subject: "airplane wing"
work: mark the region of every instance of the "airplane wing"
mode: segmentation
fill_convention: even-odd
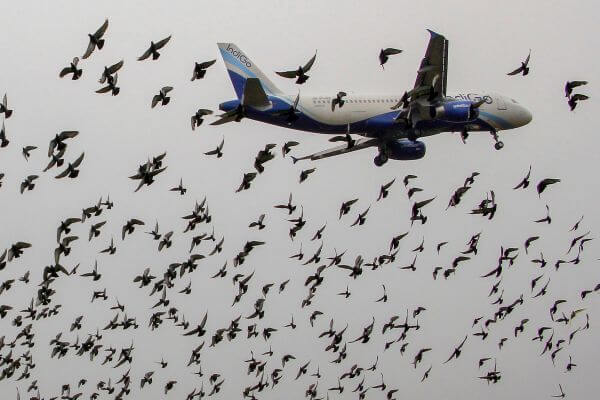
[[[300,160],[310,159],[311,160],[317,160],[351,152],[363,149],[369,147],[377,146],[380,140],[376,138],[363,138],[361,139],[357,139],[352,147],[349,148],[346,144],[339,146],[326,150],[302,157],[298,158],[292,157],[294,163]]]
[[[448,41],[444,36],[429,30],[431,37],[427,49],[420,66],[413,90],[410,92],[412,102],[420,99],[426,97],[430,100],[445,96],[446,92],[448,61]]]

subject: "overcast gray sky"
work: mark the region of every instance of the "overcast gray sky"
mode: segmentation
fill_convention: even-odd
[[[110,194],[115,206],[92,221],[108,221],[99,237],[88,243],[89,220],[72,231],[80,237],[64,264],[86,273],[97,259],[102,278],[98,283],[74,275],[56,280],[53,304],[63,304],[60,316],[35,322],[34,370],[29,381],[0,380],[1,397],[14,396],[16,385],[24,392],[34,378],[46,398],[60,394],[60,385],[88,377],[83,396],[88,399],[99,380],[115,382],[128,367],[100,366],[103,353],[93,362],[70,353],[60,360],[50,358],[49,340],[62,331],[64,340],[75,341],[76,333],[67,330],[77,315],[84,315],[81,340],[111,320],[116,297],[140,324],[139,330],[103,332],[102,345],[119,349],[135,343],[131,398],[181,398],[203,383],[209,392],[208,375],[219,372],[226,381],[218,398],[236,398],[259,378],[246,375],[245,359],[273,348],[264,373],[266,378],[288,352],[298,358],[285,366],[281,383],[257,395],[263,399],[301,398],[314,377],[294,379],[299,367],[310,359],[309,375],[320,369],[319,393],[322,397],[354,363],[366,368],[379,356],[378,371],[365,373],[365,385],[378,385],[381,371],[389,388],[400,388],[397,398],[550,398],[561,384],[569,398],[589,398],[600,389],[596,366],[600,358],[596,332],[599,292],[581,301],[578,293],[599,283],[597,241],[587,244],[580,264],[553,269],[554,262],[563,257],[574,234],[568,230],[584,214],[579,231],[596,238],[598,140],[596,124],[599,38],[596,2],[512,1],[400,2],[396,1],[210,2],[107,1],[100,3],[64,1],[6,3],[0,15],[2,59],[0,93],[6,92],[14,115],[5,122],[10,145],[0,151],[0,172],[6,173],[0,189],[0,247],[22,240],[34,246],[0,273],[0,281],[17,278],[30,269],[33,278],[29,286],[18,281],[0,300],[15,308],[0,323],[0,335],[10,342],[18,331],[10,322],[35,294],[43,267],[52,263],[57,224]],[[450,41],[448,92],[496,92],[516,99],[534,114],[531,124],[500,135],[506,147],[496,152],[489,134],[472,134],[465,146],[457,135],[444,134],[425,139],[427,157],[412,162],[391,161],[381,168],[373,166],[374,149],[311,163],[293,165],[289,157],[282,158],[278,149],[287,139],[300,141],[293,154],[302,155],[330,147],[327,137],[246,121],[191,131],[188,120],[198,107],[217,110],[218,104],[235,96],[215,43],[219,41],[235,42],[284,92],[297,93],[297,86],[272,72],[301,65],[318,49],[317,60],[301,93],[333,95],[338,91],[400,94],[411,88],[429,37],[427,27],[444,35]],[[186,260],[192,236],[212,229],[217,237],[225,236],[224,253],[200,261],[197,271],[178,280],[167,296],[194,327],[208,310],[207,335],[202,339],[186,337],[168,320],[153,332],[147,327],[155,297],[131,281],[147,267],[160,277],[170,263]],[[346,250],[344,262],[351,264],[359,253],[368,261],[387,252],[391,237],[409,230],[395,262],[352,280],[343,269],[328,269],[311,307],[299,307],[307,292],[303,281],[316,270],[287,258],[302,245],[307,258],[321,245],[309,239],[324,223],[323,256]],[[500,246],[520,248],[515,265],[503,274],[501,286],[506,304],[524,294],[524,305],[492,327],[485,342],[473,336],[472,319],[492,316],[496,308],[487,294],[495,280],[479,278],[496,265]],[[56,171],[45,173],[47,142],[61,130],[80,130],[80,135],[69,143],[66,159],[71,161],[86,151],[78,179],[54,180]],[[334,318],[336,330],[348,325],[345,342],[357,338],[373,316],[377,322],[368,344],[348,343],[348,357],[342,364],[330,364],[335,355],[323,351],[329,340],[316,338]],[[81,80],[58,79],[58,72],[87,47],[88,37],[106,18],[110,20],[105,47],[80,64],[84,71]],[[381,334],[382,325],[393,315],[402,316],[419,306],[428,308],[419,317],[420,331],[410,331],[404,356],[398,343],[383,351],[385,342],[398,338],[399,332]],[[557,354],[555,367],[548,356],[539,357],[544,344],[531,341],[540,326],[554,326],[556,340],[585,324],[585,313],[589,314],[591,329],[580,333]],[[265,316],[257,326],[278,328],[269,341],[245,338],[247,319],[264,283],[275,283],[265,302]],[[401,180],[408,172],[419,176],[412,185],[424,188],[418,199],[438,196],[426,209],[427,224],[409,226],[410,203]],[[167,151],[166,170],[153,185],[134,193],[135,183],[128,178],[148,157]],[[277,156],[246,192],[234,193],[244,173],[253,170],[254,155],[267,143],[277,143]],[[482,232],[478,256],[462,264],[453,278],[432,280],[434,266],[448,266],[476,232]],[[272,206],[286,201],[290,191],[309,222],[292,243],[288,235],[288,215]],[[119,96],[94,94],[103,66],[126,60],[119,74]],[[214,220],[185,235],[183,217],[205,196]],[[581,90],[592,97],[570,113],[562,90],[566,80],[590,80]],[[234,341],[207,348],[213,333],[241,314],[243,331]],[[492,221],[468,214],[493,189],[497,196],[498,212]],[[560,311],[586,310],[565,326],[551,322],[548,310],[557,298],[567,300]],[[234,308],[231,276],[255,271],[249,291]],[[174,229],[173,247],[160,253],[147,232],[158,219],[162,233]],[[474,170],[481,173],[459,206],[445,211],[450,196]],[[494,386],[476,378],[494,366],[477,369],[478,359],[495,357],[503,379]],[[136,61],[151,42],[169,35],[173,35],[158,61]],[[191,374],[198,369],[185,367],[191,351],[203,340],[207,341],[202,357],[203,379]],[[231,261],[247,240],[265,240],[236,271]],[[548,295],[531,300],[530,280],[543,272],[550,280]],[[150,109],[151,98],[164,85],[174,86],[170,105]],[[148,225],[121,242],[121,225],[134,216]],[[194,62],[217,59],[203,80],[190,82]],[[381,70],[376,56],[383,46],[404,49]],[[506,77],[532,49],[530,76]],[[343,381],[345,393],[330,392],[330,398],[352,398],[361,378]],[[538,198],[534,185],[547,176],[563,180]],[[19,195],[19,183],[29,174],[40,174],[35,190]],[[418,256],[416,273],[397,269],[410,263],[423,237],[426,250]],[[468,338],[460,359],[442,365],[466,334]],[[525,191],[512,190],[532,165],[532,185]],[[341,202],[359,197],[350,214],[337,221]],[[387,200],[375,202],[381,185],[396,177]],[[155,370],[154,383],[140,392],[139,379],[148,371]],[[419,348],[432,347],[416,370],[410,363]],[[350,228],[357,214],[371,206],[365,226]],[[267,228],[259,232],[246,227],[263,212]],[[106,288],[110,300],[90,303],[92,291]],[[204,156],[225,137],[223,158]],[[209,279],[227,260],[230,268],[226,279]],[[114,256],[99,254],[113,236],[118,249]],[[512,331],[524,317],[530,319],[523,334],[515,339]],[[531,235],[542,236],[525,255],[522,242]],[[531,262],[542,251],[549,264],[543,271]],[[189,192],[184,196],[168,191],[182,179]],[[38,145],[27,163],[20,154],[22,146]],[[297,183],[301,169],[317,167],[305,183]],[[546,203],[554,221],[549,225],[532,222],[546,215]],[[307,321],[314,309],[323,312],[312,328]],[[179,381],[167,397],[162,395],[166,381]],[[366,398],[385,398],[385,393],[371,388]],[[385,283],[389,302],[374,303],[381,294]],[[281,295],[275,287],[288,278],[291,283]],[[298,329],[283,328],[293,313]],[[197,252],[207,255],[213,244],[202,243]],[[569,354],[578,367],[565,374]],[[352,295],[346,300],[337,294],[348,285]],[[192,294],[177,294],[191,280]],[[423,372],[432,365],[430,379],[420,383]],[[438,255],[434,247],[443,240],[449,242]],[[155,363],[163,357],[170,363],[164,370]],[[502,337],[509,338],[500,351],[497,344]],[[15,357],[25,350],[19,346],[12,350]]]

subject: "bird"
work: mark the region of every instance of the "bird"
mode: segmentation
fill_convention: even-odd
[[[97,93],[101,94],[111,92],[111,96],[116,96],[120,93],[120,89],[117,85],[118,81],[118,73],[115,73],[113,78],[107,80],[107,85],[101,88],[96,90],[95,93]]]
[[[530,182],[529,179],[530,179],[531,171],[531,166],[530,166],[527,174],[526,175],[519,184],[514,187],[513,190],[519,189],[522,188],[524,189],[528,187]]]
[[[299,66],[297,70],[285,71],[276,71],[276,74],[285,78],[293,79],[296,78],[296,84],[302,84],[306,82],[310,77],[306,74],[312,67],[316,59],[316,51],[314,55],[304,66]]]
[[[206,155],[215,155],[218,157],[216,158],[221,158],[223,155],[224,138],[223,136],[222,140],[216,149],[203,153]]]
[[[85,153],[83,153],[72,163],[68,163],[68,165],[66,169],[62,172],[55,176],[56,179],[60,179],[68,176],[70,178],[76,178],[79,174],[80,171],[77,169],[81,164],[83,160],[84,156]]]
[[[187,188],[183,187],[182,180],[182,178],[180,178],[180,180],[179,185],[168,190],[171,191],[179,192],[182,196],[186,194]]]
[[[34,181],[38,178],[38,175],[30,175],[26,177],[26,179],[21,183],[20,187],[20,191],[22,195],[25,190],[29,190],[29,191],[34,189],[35,185]]]
[[[245,190],[249,189],[251,185],[251,182],[256,178],[257,174],[258,173],[253,172],[249,172],[251,173],[246,173],[244,174],[242,182],[236,191],[236,193]]]
[[[357,218],[353,224],[351,225],[352,227],[356,225],[362,225],[365,223],[366,219],[366,217],[370,209],[370,205],[368,208],[357,216]]]
[[[136,224],[137,225],[145,225],[145,223],[139,219],[133,218],[129,220],[128,220],[124,226],[122,228],[122,240],[124,240],[126,235],[128,234],[132,234],[134,232]]]
[[[158,94],[154,95],[151,104],[151,108],[153,108],[160,102],[163,106],[167,105],[170,101],[170,97],[166,95],[174,88],[170,86],[166,86],[161,88]]]
[[[138,56],[138,61],[142,61],[147,59],[151,54],[152,56],[152,60],[156,60],[160,57],[160,53],[157,51],[162,48],[168,43],[171,38],[171,36],[169,36],[155,43],[152,40],[150,46],[139,58]]]
[[[6,137],[6,133],[4,121],[3,121],[1,130],[0,131],[0,148],[4,148],[7,147],[10,142]]]
[[[8,108],[7,98],[7,94],[5,93],[2,101],[0,104],[0,114],[3,113],[4,113],[6,119],[10,118],[14,111]],[[4,147],[6,146],[1,146]]]
[[[96,47],[100,50],[104,47],[104,39],[102,39],[107,29],[109,24],[108,20],[107,18],[100,28],[93,34],[88,34],[89,39],[89,43],[87,48],[82,58],[87,59],[92,53]]]
[[[332,112],[335,110],[335,106],[338,105],[338,108],[342,108],[346,101],[342,98],[348,95],[343,91],[339,91],[336,96],[336,97],[332,99],[331,104],[331,108]]]
[[[191,80],[192,82],[193,80],[205,78],[204,77],[206,73],[206,69],[213,65],[216,61],[215,59],[212,60],[199,63],[195,62],[193,73]]]
[[[308,177],[308,176],[314,172],[315,172],[316,168],[312,168],[308,169],[302,170],[299,178],[299,183],[301,183],[305,181]]]
[[[565,97],[570,97],[574,88],[579,86],[586,85],[587,85],[588,81],[580,81],[577,80],[573,81],[567,81],[564,88],[565,93]]]
[[[339,218],[340,220],[342,216],[348,214],[350,210],[352,205],[358,201],[358,199],[353,199],[351,200],[350,200],[343,202],[340,208],[339,214]]]
[[[557,398],[563,398],[567,395],[564,392],[561,384],[559,384],[559,386],[560,394],[556,395],[552,395],[552,397]]]
[[[542,180],[537,184],[537,190],[539,198],[541,195],[546,189],[549,185],[555,184],[561,182],[561,180],[556,178],[546,178]]]
[[[403,51],[395,48],[386,48],[381,50],[379,54],[379,59],[381,67],[384,69],[384,64],[386,64],[389,58],[389,56],[399,54]]]
[[[569,98],[568,103],[569,106],[571,111],[574,111],[579,101],[589,100],[589,96],[582,94],[577,93],[573,95]]]
[[[195,114],[191,117],[191,127],[194,132],[195,128],[201,126],[203,122],[203,117],[207,115],[211,115],[213,112],[212,110],[204,109],[198,109]]]
[[[249,224],[250,229],[251,228],[256,227],[260,230],[264,229],[265,225],[263,223],[265,216],[265,214],[261,214],[258,219],[258,220]]]
[[[530,68],[528,66],[530,59],[531,53],[531,49],[525,61],[521,62],[521,66],[513,71],[512,71],[506,74],[511,76],[516,75],[520,73],[524,76],[526,76],[529,72]]]
[[[110,66],[105,66],[101,76],[98,82],[100,83],[104,83],[106,81],[111,81],[115,78],[112,75],[116,74],[123,66],[124,64],[124,60],[122,60]]]
[[[28,161],[30,156],[30,152],[38,148],[35,146],[29,145],[22,148],[22,153],[26,161]]]
[[[299,142],[293,141],[286,141],[282,147],[282,153],[283,157],[290,152],[292,147],[296,146],[300,143]]]
[[[64,142],[68,139],[71,139],[75,137],[79,134],[79,131],[62,131],[58,134],[56,134],[54,138],[49,142],[48,157],[51,157],[55,150],[60,151],[58,152],[65,150],[67,147],[67,143]],[[62,166],[62,163],[59,165],[57,166]]]
[[[386,198],[389,192],[389,189],[394,182],[395,182],[395,178],[389,182],[381,186],[380,190],[379,195],[376,201],[378,201]]]
[[[82,75],[83,70],[79,68],[77,68],[77,66],[79,62],[79,58],[75,56],[69,66],[62,69],[59,74],[59,77],[62,78],[69,74],[72,74],[72,80],[76,80],[80,78]]]

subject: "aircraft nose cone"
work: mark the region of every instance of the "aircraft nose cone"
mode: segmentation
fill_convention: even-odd
[[[524,107],[520,107],[518,118],[519,126],[523,126],[531,122],[532,120],[532,115],[530,111]]]

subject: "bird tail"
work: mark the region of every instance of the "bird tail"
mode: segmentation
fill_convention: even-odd
[[[104,45],[104,39],[102,39],[98,41],[97,45],[98,49],[102,49]]]
[[[259,80],[263,89],[267,95],[281,95],[282,93],[262,72],[250,59],[248,56],[233,43],[217,43],[224,61],[238,99],[242,98],[246,81],[249,78],[255,78]]]

